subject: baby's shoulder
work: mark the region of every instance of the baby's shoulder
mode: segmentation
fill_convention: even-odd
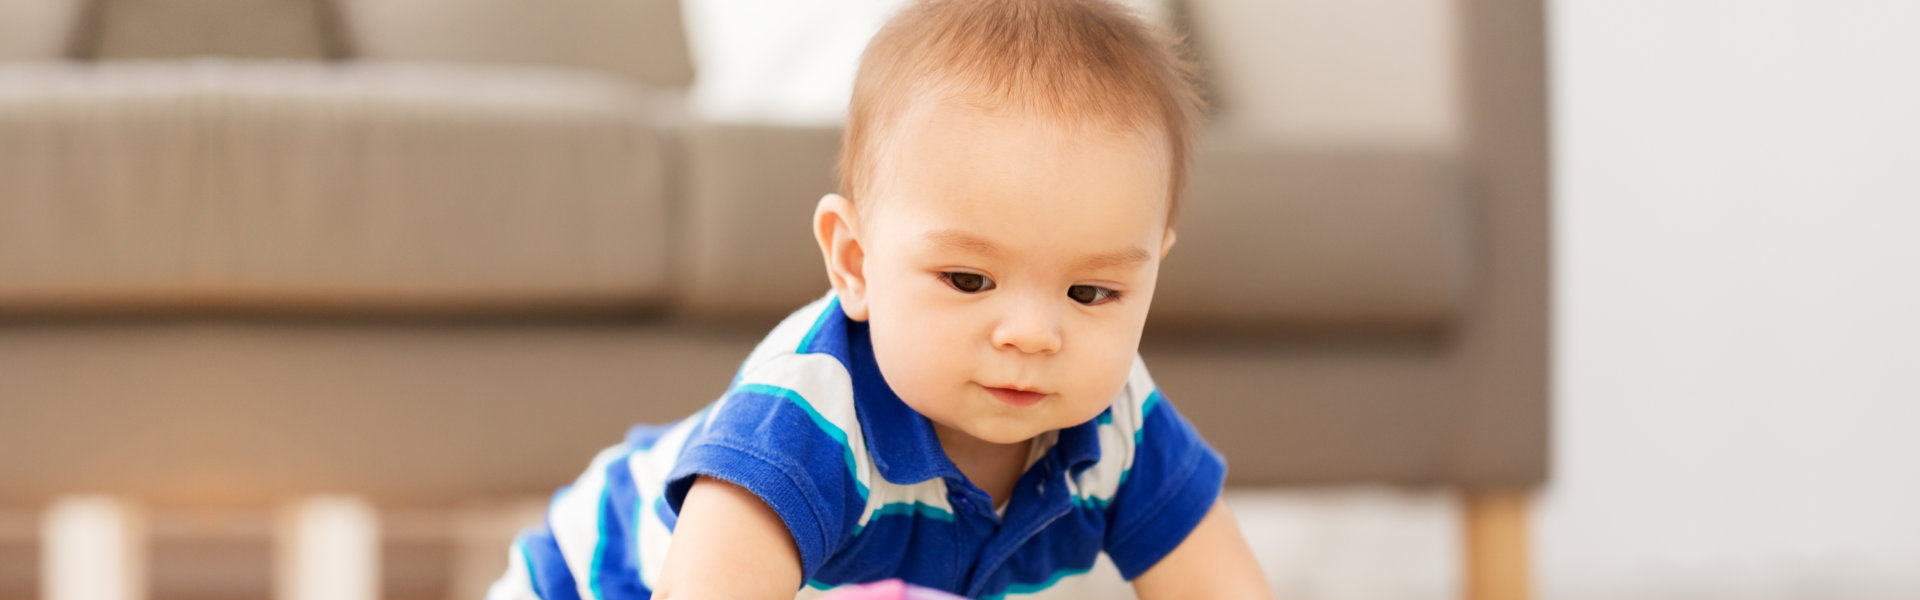
[[[814,414],[822,415],[853,411],[854,387],[853,378],[846,366],[836,357],[821,353],[783,352],[762,357],[750,365],[745,365],[715,409],[724,410],[729,399],[744,395],[767,395],[780,397],[797,404]]]
[[[836,297],[831,292],[792,312],[779,323],[758,343],[741,364],[740,374],[760,368],[766,363],[806,352],[818,336],[831,325],[832,318],[839,314]]]

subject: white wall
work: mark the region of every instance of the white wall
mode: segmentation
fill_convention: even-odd
[[[1556,476],[1543,506],[1537,538],[1548,598],[1920,598],[1920,3],[1902,1],[1668,0],[1660,2],[1559,0],[1550,3],[1555,167]]]

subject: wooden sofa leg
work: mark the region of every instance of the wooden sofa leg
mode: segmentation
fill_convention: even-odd
[[[148,597],[146,570],[147,535],[141,508],[132,502],[108,496],[73,496],[56,499],[42,516],[42,561],[43,597],[52,600],[140,600]]]
[[[302,499],[282,508],[275,533],[274,600],[373,600],[379,597],[379,575],[381,526],[376,508],[364,499],[352,496],[315,496]]]
[[[1465,543],[1464,562],[1464,597],[1468,600],[1527,600],[1533,597],[1528,527],[1533,491],[1526,489],[1473,489],[1464,494],[1462,532]]]

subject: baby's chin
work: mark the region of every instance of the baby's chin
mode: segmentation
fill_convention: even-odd
[[[1006,419],[972,424],[968,427],[959,428],[965,433],[984,442],[1001,445],[1023,444],[1044,433],[1070,427],[1079,423],[1063,423],[1050,420],[1043,421],[1032,418],[1006,418]]]
[[[999,445],[1010,445],[1027,443],[1045,430],[1037,430],[1029,428],[997,427],[985,432],[967,432],[972,436],[986,442]]]

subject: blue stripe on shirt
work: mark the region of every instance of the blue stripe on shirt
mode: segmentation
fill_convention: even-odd
[[[645,600],[652,595],[645,587],[637,568],[640,508],[641,504],[629,464],[630,454],[609,462],[605,470],[605,483],[599,505],[599,534],[589,579],[589,587],[601,600]]]
[[[519,542],[526,557],[531,585],[541,600],[579,600],[576,584],[549,526],[529,531],[522,534]]]
[[[803,410],[816,427],[840,444],[844,451],[844,459],[849,475],[853,478],[863,501],[870,494],[867,486],[859,482],[855,456],[846,432],[823,416],[801,395],[790,389],[770,385],[754,383],[740,386],[736,392],[743,394],[762,394],[787,400]]]

